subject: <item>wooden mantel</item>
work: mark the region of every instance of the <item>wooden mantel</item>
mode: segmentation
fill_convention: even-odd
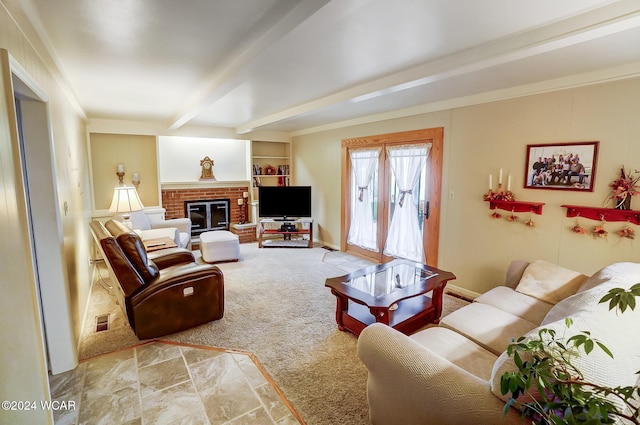
[[[194,189],[207,188],[220,188],[251,187],[251,183],[250,180],[231,181],[207,180],[193,180],[195,181],[181,182],[162,182],[160,185],[162,190]]]

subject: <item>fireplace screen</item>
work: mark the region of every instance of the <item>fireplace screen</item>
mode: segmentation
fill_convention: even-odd
[[[190,218],[192,223],[191,230],[192,237],[198,236],[199,234],[207,231],[220,230],[229,230],[229,213],[230,199],[216,199],[214,200],[185,201],[185,213],[186,217]]]

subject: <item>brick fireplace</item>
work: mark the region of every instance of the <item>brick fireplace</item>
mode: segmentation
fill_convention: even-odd
[[[244,229],[240,229],[234,228],[233,224],[240,222],[241,212],[237,200],[243,198],[243,192],[250,192],[250,185],[240,185],[226,186],[220,182],[215,182],[212,187],[201,183],[187,184],[163,184],[161,189],[162,207],[166,210],[165,215],[167,219],[172,218],[185,218],[185,201],[209,200],[214,199],[230,199],[229,219],[232,224],[229,230],[237,234],[240,238],[240,242],[249,242],[255,240],[255,227]]]

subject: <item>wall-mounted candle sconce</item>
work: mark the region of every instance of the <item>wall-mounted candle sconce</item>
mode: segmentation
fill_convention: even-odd
[[[140,183],[140,179],[139,174],[138,172],[134,172],[132,176],[132,183],[136,188],[137,190]]]
[[[124,168],[124,164],[120,163],[118,163],[117,166],[117,171],[116,173],[118,177],[120,186],[124,186],[123,178],[124,178],[125,173]]]

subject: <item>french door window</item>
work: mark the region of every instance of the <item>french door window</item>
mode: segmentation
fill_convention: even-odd
[[[343,149],[342,196],[343,201],[341,249],[382,263],[394,258],[403,258],[436,266],[437,258],[439,227],[443,128],[429,129],[342,140]]]

